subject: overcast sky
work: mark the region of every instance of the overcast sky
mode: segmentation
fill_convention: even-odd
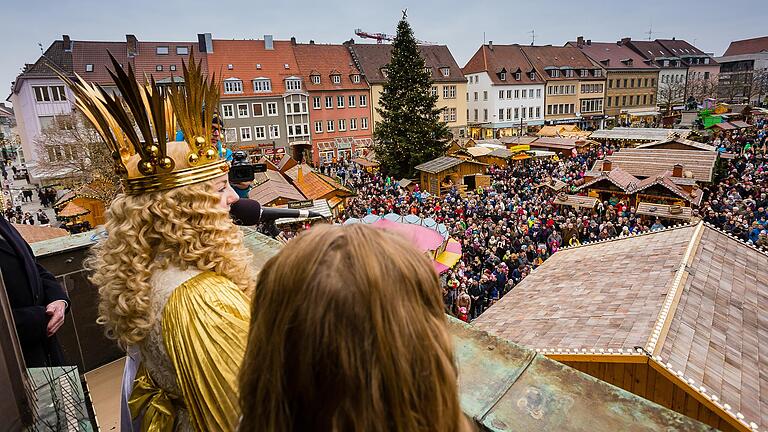
[[[139,40],[196,40],[196,33],[211,32],[214,38],[262,38],[264,34],[273,34],[276,39],[288,39],[293,35],[301,42],[340,43],[353,37],[356,27],[371,32],[394,33],[403,8],[408,8],[408,17],[418,39],[448,45],[459,65],[463,66],[484,41],[529,44],[534,29],[536,44],[561,45],[579,35],[597,41],[615,41],[623,37],[646,40],[651,27],[653,38],[683,38],[706,52],[722,55],[730,41],[768,35],[768,6],[765,0],[745,0],[731,3],[713,0],[649,0],[638,2],[612,2],[596,0],[567,1],[555,0],[544,1],[420,0],[354,1],[328,0],[268,2],[241,0],[135,0],[125,1],[103,0],[22,0],[3,8],[0,20],[0,82],[3,100],[23,64],[34,62],[40,55],[39,43],[46,48],[63,34],[69,34],[73,40],[105,40],[124,41],[126,32],[135,34]]]

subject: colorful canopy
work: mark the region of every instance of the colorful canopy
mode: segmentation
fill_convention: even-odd
[[[461,258],[462,254],[462,249],[461,245],[457,240],[450,238],[443,252],[436,257],[433,263],[436,271],[440,274],[455,266]]]

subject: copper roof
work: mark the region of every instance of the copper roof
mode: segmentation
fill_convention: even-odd
[[[299,44],[293,47],[294,53],[306,87],[307,91],[368,89],[368,85],[364,79],[360,79],[358,83],[353,82],[352,77],[360,74],[354,63],[350,53],[346,46],[342,45],[308,44]],[[309,77],[314,74],[320,75],[320,84],[314,84]],[[338,74],[340,78],[340,84],[334,84],[331,77],[332,74]]]
[[[19,233],[26,242],[30,244],[51,239],[70,235],[67,231],[61,228],[56,228],[48,226],[31,225],[23,224],[11,224]]]
[[[649,177],[657,175],[671,169],[677,164],[683,165],[683,170],[691,172],[694,179],[700,182],[712,182],[714,174],[714,169],[717,158],[717,152],[711,152],[688,150],[655,149],[651,148],[636,149],[626,148],[613,153],[610,157],[614,168],[618,167],[637,177]],[[596,161],[593,170],[599,169],[602,161]]]
[[[768,52],[768,36],[764,36],[762,37],[754,38],[736,41],[732,41],[723,56],[730,56],[748,54],[752,54],[764,52]]]
[[[469,74],[483,72],[487,72],[493,84],[502,85],[527,84],[544,83],[542,77],[538,74],[535,75],[535,79],[531,80],[529,73],[535,69],[523,53],[520,45],[515,44],[511,45],[493,45],[483,44],[462,69],[465,74]],[[514,73],[519,71],[521,73],[520,80],[515,80]],[[499,74],[503,71],[506,72],[506,79],[502,81]]]
[[[707,225],[700,223],[561,249],[476,320],[474,326],[511,341],[544,350],[609,355],[620,350],[635,353],[634,347],[643,347],[662,366],[675,375],[679,375],[691,392],[718,396],[720,405],[732,417],[745,424],[752,422],[759,428],[768,426],[768,399],[762,396],[768,383],[763,373],[768,369],[768,358],[761,349],[768,341],[765,322],[762,317],[768,292],[768,255]],[[661,330],[668,327],[666,337]]]
[[[380,71],[387,66],[391,60],[392,44],[351,44],[350,47],[358,64],[369,84],[383,84],[387,80]],[[466,79],[447,46],[443,45],[417,45],[426,65],[432,69],[432,79],[436,82],[448,82],[465,83]],[[449,67],[449,76],[445,78],[439,70],[444,67]]]
[[[585,54],[593,60],[609,71],[613,70],[640,69],[655,69],[655,67],[647,62],[646,59],[639,55],[627,46],[615,43],[603,42],[594,42],[577,46],[576,42],[569,42],[568,45],[579,48]]]

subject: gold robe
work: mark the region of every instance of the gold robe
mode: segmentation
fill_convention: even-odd
[[[152,308],[158,319],[145,340],[139,345],[142,363],[135,380],[129,403],[132,416],[142,416],[141,431],[163,432],[178,431],[235,431],[239,420],[238,393],[238,375],[246,347],[250,314],[249,299],[232,281],[211,272],[183,271],[172,268],[153,278]],[[182,280],[181,284],[177,286],[171,282]]]

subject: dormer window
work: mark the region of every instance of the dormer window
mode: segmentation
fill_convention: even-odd
[[[356,84],[360,83],[360,75],[358,74],[353,74],[352,77],[352,82]]]
[[[86,64],[85,67],[85,71],[88,72],[93,72],[94,68],[94,65],[92,64]]]
[[[441,73],[443,77],[449,77],[450,75],[450,68],[446,67],[441,67],[443,68],[440,68]]]
[[[703,61],[704,64],[709,64],[709,60],[711,60],[707,57],[708,58],[704,58]]]
[[[566,78],[570,78],[573,77],[573,70],[571,69],[566,69],[564,73],[564,75]]]
[[[301,89],[301,80],[297,78],[289,78],[285,80],[286,86],[286,90],[289,91],[300,91]]]
[[[167,46],[160,46],[156,47],[156,54],[159,55],[168,55],[169,53],[169,47]]]
[[[506,79],[506,72],[503,68],[499,73],[499,79],[503,81],[507,80]]]
[[[536,80],[536,73],[531,71],[529,75],[531,80]]]
[[[169,68],[170,71],[176,71],[177,69],[176,65],[170,65]]]
[[[235,78],[229,78],[224,81],[224,94],[232,94],[243,93],[242,80]]]
[[[331,77],[333,84],[340,84],[341,82],[341,75],[337,74],[332,74]]]
[[[321,82],[321,78],[319,74],[314,74],[309,78],[311,78],[311,82],[314,84],[320,84]]]
[[[268,78],[261,78],[261,77],[253,80],[254,93],[260,93],[271,92],[272,88],[271,87],[271,80]]]
[[[600,69],[595,69],[593,72],[593,76],[596,77],[601,77],[602,75],[602,70]]]
[[[669,67],[670,63],[669,60],[664,60],[663,62],[663,66],[665,67]]]
[[[290,69],[290,65],[288,64],[284,64],[284,69]]]
[[[384,78],[388,78],[388,70],[387,68],[383,68],[382,67],[381,72]]]
[[[550,75],[552,78],[556,78],[560,77],[560,71],[557,69],[554,69],[550,70]]]
[[[588,71],[587,69],[583,69],[581,70],[580,71],[580,76],[584,78],[588,77]]]
[[[177,46],[176,49],[176,54],[179,55],[188,55],[189,53],[189,47],[185,46]]]

